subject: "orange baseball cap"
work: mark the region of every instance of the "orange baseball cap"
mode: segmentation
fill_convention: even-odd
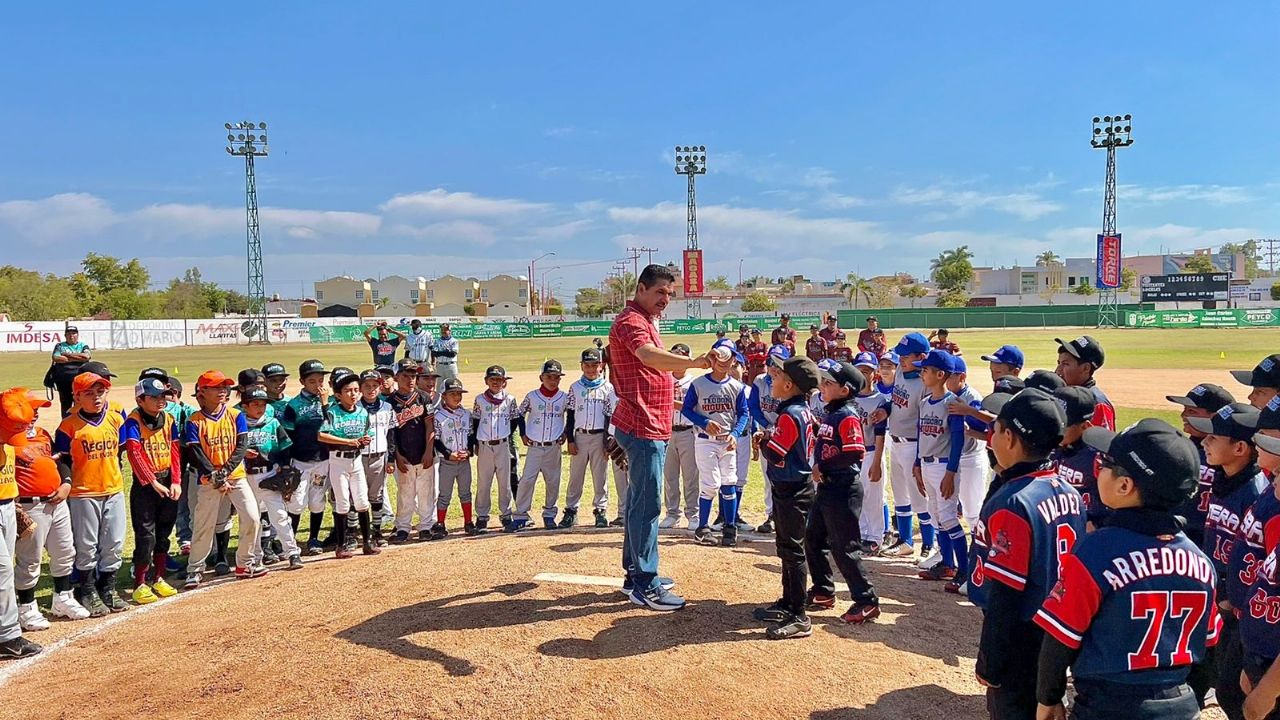
[[[0,443],[15,446],[22,446],[28,444],[27,431],[34,420],[35,413],[25,388],[12,388],[0,394]]]
[[[235,381],[219,371],[215,370],[208,370],[200,375],[196,383],[196,391],[202,388],[215,387],[231,387],[236,385]]]
[[[44,408],[49,407],[52,405],[51,401],[45,396],[32,392],[28,392],[26,396],[33,408]]]
[[[109,379],[94,373],[84,372],[76,376],[73,381],[72,388],[73,394],[82,392],[87,390],[98,384],[102,384],[108,389],[112,388]]]

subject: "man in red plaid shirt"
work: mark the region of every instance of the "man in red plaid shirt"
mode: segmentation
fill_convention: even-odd
[[[673,581],[658,576],[658,552],[657,539],[666,446],[672,431],[671,399],[674,392],[673,371],[710,367],[709,356],[688,357],[665,351],[656,322],[674,294],[674,274],[663,265],[649,265],[640,273],[634,298],[614,320],[609,336],[612,366],[611,380],[619,399],[612,419],[616,438],[627,454],[629,477],[625,510],[622,566],[626,575],[624,587],[633,603],[659,612],[682,609],[685,600],[668,591]]]

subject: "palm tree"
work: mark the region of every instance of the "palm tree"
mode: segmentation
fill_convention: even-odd
[[[1051,250],[1047,250],[1037,256],[1036,263],[1039,266],[1043,266],[1047,267],[1057,265],[1061,265],[1061,257]]]
[[[847,298],[854,310],[858,309],[858,299],[861,295],[869,304],[872,287],[867,280],[851,272],[846,276],[846,282],[842,284],[841,289]]]
[[[972,260],[974,256],[973,252],[969,250],[967,244],[954,249],[942,251],[939,256],[931,260],[930,267],[931,277],[935,278],[940,270],[957,263],[968,262]]]

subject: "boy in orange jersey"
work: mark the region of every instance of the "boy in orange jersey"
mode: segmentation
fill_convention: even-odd
[[[129,607],[116,591],[115,578],[121,563],[127,521],[120,456],[123,448],[125,413],[108,405],[107,394],[111,386],[110,380],[93,372],[81,372],[72,382],[73,404],[70,414],[65,417],[55,433],[54,452],[64,481],[69,478],[71,486],[69,504],[76,555],[75,568],[81,573],[76,599],[95,617],[123,611]]]
[[[265,566],[251,563],[254,548],[260,529],[260,516],[257,502],[243,464],[248,448],[248,429],[246,420],[239,411],[227,405],[229,390],[236,383],[218,371],[211,370],[199,375],[195,393],[200,409],[192,414],[183,433],[183,441],[189,457],[198,474],[197,499],[193,521],[193,541],[184,588],[193,589],[199,586],[206,559],[212,547],[220,508],[224,497],[232,504],[240,517],[239,541],[236,553],[236,577],[243,579],[267,574]]]
[[[14,590],[14,556],[16,541],[17,515],[14,501],[18,494],[16,471],[18,453],[27,442],[27,428],[34,413],[27,400],[25,390],[17,389],[0,395],[0,659],[22,658],[37,654],[42,650],[41,646],[23,637],[19,609]]]
[[[165,412],[167,386],[156,378],[146,378],[136,383],[135,392],[138,405],[129,415],[124,425],[125,449],[132,469],[133,483],[130,495],[130,513],[135,539],[133,558],[134,587],[132,598],[136,604],[149,604],[162,597],[171,597],[178,592],[163,579],[168,557],[169,537],[176,521],[178,505],[182,490],[180,470],[181,465],[180,434],[173,416]]]

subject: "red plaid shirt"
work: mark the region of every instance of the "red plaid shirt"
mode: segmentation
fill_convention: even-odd
[[[618,405],[612,417],[612,423],[617,429],[639,438],[654,440],[665,440],[670,438],[672,431],[671,399],[674,394],[674,376],[669,372],[650,368],[639,361],[635,351],[648,343],[660,349],[664,347],[654,318],[650,316],[634,301],[629,301],[626,307],[616,318],[609,334],[609,345],[611,353],[611,380],[618,397]]]

